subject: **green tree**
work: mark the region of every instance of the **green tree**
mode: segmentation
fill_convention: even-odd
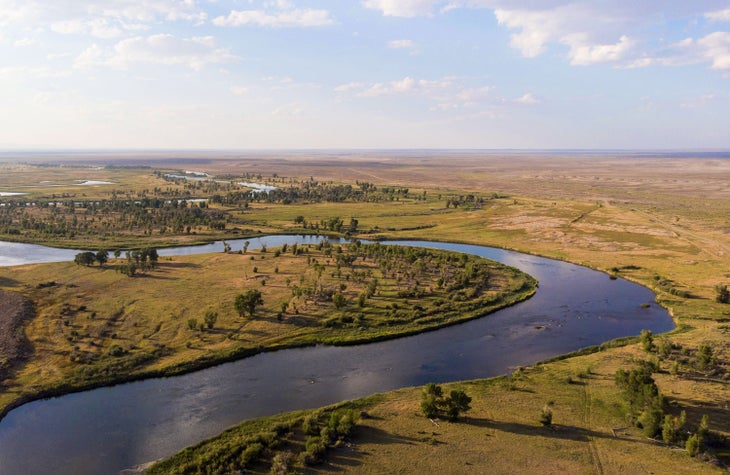
[[[713,347],[709,343],[704,343],[699,345],[696,355],[697,361],[697,366],[702,370],[706,369],[713,364],[715,360]]]
[[[243,317],[247,314],[252,317],[255,313],[255,310],[258,305],[263,305],[262,293],[255,289],[251,289],[237,296],[234,303],[234,307],[240,316]]]
[[[84,265],[89,266],[93,264],[96,258],[94,253],[90,251],[85,251],[75,255],[74,262],[78,265]]]
[[[332,300],[334,305],[336,309],[340,309],[344,307],[346,302],[344,297],[342,293],[338,292],[332,296]]]
[[[208,329],[212,329],[217,321],[218,316],[217,312],[216,312],[212,310],[208,310],[205,314],[204,319],[204,321]]]
[[[542,425],[548,427],[552,426],[553,412],[550,404],[546,404],[541,410],[539,421]]]
[[[95,255],[95,260],[100,264],[98,265],[103,266],[108,260],[109,255],[107,251],[105,250],[99,250]]]
[[[640,339],[642,347],[645,351],[650,352],[654,349],[653,334],[650,330],[642,330],[640,335]]]
[[[458,390],[452,390],[449,397],[445,401],[447,415],[450,421],[454,422],[457,421],[460,414],[468,411],[471,409],[470,404],[472,400],[464,391]]]
[[[715,286],[716,296],[716,301],[725,304],[730,303],[730,291],[726,285],[721,285],[719,284]]]
[[[445,415],[449,421],[456,422],[460,414],[471,409],[470,404],[472,400],[464,391],[458,390],[452,390],[448,397],[444,397],[442,388],[438,385],[433,383],[429,383],[423,388],[421,403],[421,410],[424,415],[429,418],[437,417],[441,415]]]
[[[434,383],[429,383],[423,388],[421,403],[421,410],[425,417],[434,418],[439,415],[439,404],[443,395],[442,388]]]

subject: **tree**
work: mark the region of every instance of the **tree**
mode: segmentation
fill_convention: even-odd
[[[721,285],[719,284],[715,286],[716,296],[716,302],[725,304],[730,303],[730,291],[726,285]]]
[[[204,319],[206,325],[208,329],[212,329],[215,324],[217,320],[218,316],[217,312],[216,312],[212,310],[208,310],[205,314]]]
[[[452,422],[457,421],[460,414],[471,409],[470,404],[472,400],[464,391],[458,390],[451,390],[449,397],[443,397],[443,390],[439,385],[432,383],[428,383],[424,388],[422,393],[421,408],[422,413],[428,418],[432,418],[444,415]]]
[[[450,421],[457,421],[460,413],[466,412],[471,409],[470,404],[472,400],[464,391],[458,390],[452,390],[446,401],[447,408],[446,411]]]
[[[338,292],[332,296],[332,300],[334,305],[336,309],[341,309],[345,304],[345,298],[342,293]]]
[[[552,422],[553,414],[550,404],[546,404],[541,410],[539,421],[543,426],[548,427],[552,426]]]
[[[264,304],[260,291],[254,289],[250,289],[244,293],[237,296],[234,303],[234,307],[240,316],[243,317],[247,314],[252,317],[255,312],[256,306]]]
[[[98,265],[103,266],[108,260],[108,252],[105,250],[99,250],[95,255],[95,260],[100,264]]]
[[[640,339],[642,346],[645,351],[650,352],[654,349],[653,334],[650,330],[642,330],[640,335]]]
[[[442,388],[434,383],[428,383],[424,388],[422,393],[421,410],[425,417],[432,418],[437,417],[439,413],[439,402],[442,397]]]
[[[246,254],[249,246],[250,244],[250,242],[248,240],[244,242],[243,247],[242,249],[244,254]]]
[[[75,255],[74,262],[78,265],[84,265],[89,266],[93,264],[96,258],[95,254],[90,251],[85,251],[87,252],[82,252]]]

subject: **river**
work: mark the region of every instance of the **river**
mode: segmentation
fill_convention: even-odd
[[[348,347],[314,347],[266,353],[177,377],[152,379],[32,402],[12,411],[0,423],[0,474],[110,474],[135,465],[165,457],[245,419],[297,409],[310,408],[407,386],[494,376],[546,358],[622,336],[635,335],[645,328],[658,333],[671,330],[675,325],[666,311],[655,303],[650,290],[622,279],[612,280],[603,273],[569,263],[482,246],[400,240],[397,244],[431,247],[471,253],[516,267],[540,280],[538,292],[531,299],[483,318],[439,330],[384,342]],[[75,252],[14,243],[10,258],[2,255],[9,243],[0,243],[0,265],[14,265],[25,254],[34,259],[68,260]],[[296,242],[317,242],[319,238],[295,236],[268,236],[250,240],[250,249]],[[159,250],[162,256],[222,251],[222,242],[209,245]],[[230,240],[233,251],[242,247],[245,240]]]

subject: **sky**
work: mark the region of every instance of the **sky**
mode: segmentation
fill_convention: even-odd
[[[730,1],[722,0],[89,0],[0,0],[0,149],[414,149],[730,149]]]

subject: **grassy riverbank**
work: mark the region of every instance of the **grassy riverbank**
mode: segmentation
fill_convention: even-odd
[[[715,301],[715,286],[729,283],[730,249],[726,218],[730,208],[730,166],[726,160],[622,157],[462,156],[433,160],[402,156],[396,160],[381,155],[361,160],[323,160],[313,164],[301,158],[269,160],[248,159],[207,163],[206,172],[240,175],[248,172],[306,177],[325,182],[375,181],[379,186],[410,187],[410,196],[379,203],[317,202],[281,204],[251,203],[248,208],[229,208],[242,227],[264,232],[297,232],[303,229],[298,216],[313,224],[339,217],[347,224],[354,217],[363,236],[439,240],[498,246],[579,263],[641,283],[656,292],[658,302],[667,307],[683,330],[669,338],[678,349],[659,362],[662,371],[652,374],[672,413],[687,412],[687,429],[695,431],[703,414],[709,415],[710,430],[730,435],[728,370],[730,306]],[[478,423],[434,424],[418,415],[419,389],[407,389],[387,394],[364,410],[374,416],[361,422],[363,429],[340,449],[328,453],[327,463],[317,470],[376,472],[418,469],[448,473],[513,473],[518,471],[612,473],[712,473],[713,465],[690,458],[683,450],[649,440],[626,419],[627,408],[613,380],[616,369],[634,367],[637,360],[659,360],[657,352],[645,353],[637,343],[534,367],[510,382],[504,379],[463,383],[474,399],[469,417]],[[543,429],[537,421],[541,407],[553,400],[556,431]],[[712,368],[699,368],[696,356],[701,345],[711,346],[715,359]],[[266,472],[277,448],[253,462],[254,471]],[[92,234],[75,239],[112,248]],[[484,198],[482,204],[460,203],[470,195]],[[87,270],[58,267],[59,276]],[[711,449],[723,461],[727,461],[727,449]],[[64,375],[47,370],[43,376],[61,380]],[[18,291],[10,275],[5,288]],[[187,335],[183,315],[179,336]],[[144,180],[130,186],[139,191]],[[55,357],[66,361],[68,353]]]
[[[33,353],[13,367],[0,398],[3,407],[41,395],[57,394],[145,377],[177,374],[270,350],[323,343],[337,345],[371,342],[425,331],[475,318],[530,297],[536,289],[535,280],[517,270],[485,259],[455,253],[378,245],[331,245],[325,241],[319,245],[295,245],[253,251],[161,258],[156,267],[132,278],[118,271],[127,261],[115,258],[103,266],[81,266],[71,263],[37,264],[0,269],[0,281],[5,289],[26,295],[36,304],[36,315],[25,328]],[[250,309],[234,307],[237,296],[257,292],[263,303]]]

